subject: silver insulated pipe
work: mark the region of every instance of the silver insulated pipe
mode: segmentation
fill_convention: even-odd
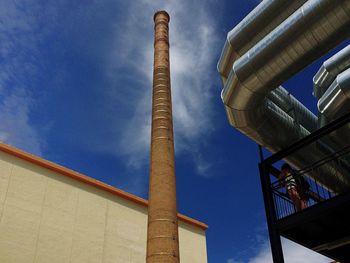
[[[244,53],[240,58],[231,55],[229,49],[225,47],[221,56],[218,67],[224,83],[224,88],[221,95],[231,125],[255,141],[273,152],[278,151],[312,132],[317,126],[316,122],[317,118],[304,107],[294,107],[297,114],[291,114],[275,96],[285,92],[277,87],[296,73],[327,52],[349,36],[350,16],[350,0],[309,0]],[[321,158],[329,151],[326,145],[314,147],[291,157],[288,161],[298,167],[304,167]],[[334,189],[335,185],[331,178],[327,177],[328,171],[316,175],[318,181],[335,191],[342,191],[342,189]],[[228,39],[233,36],[232,32],[243,32],[248,28],[247,22],[239,25],[229,33]],[[294,97],[290,96],[289,101],[294,105],[302,105]],[[344,185],[350,186],[350,179],[343,177]],[[229,73],[226,77],[225,68],[230,68]],[[307,119],[313,120],[309,126]],[[249,22],[258,21],[262,22],[256,18]],[[271,1],[263,1],[260,5],[266,3]],[[280,3],[287,1],[272,1]]]
[[[343,49],[324,62],[316,74],[313,79],[314,87],[314,96],[319,100],[317,105],[323,104],[327,101],[332,100],[329,92],[326,96],[322,96],[330,86],[333,85],[333,88],[337,83],[332,84],[340,73],[341,73],[346,69],[350,67],[350,45],[349,45]],[[321,127],[325,125],[330,121],[334,118],[330,116],[326,116],[321,112],[325,109],[319,109],[325,107],[325,105],[317,108],[320,110],[318,122]],[[335,134],[332,134],[332,140],[335,141],[340,141]],[[322,100],[320,102],[321,96]],[[341,129],[345,130],[346,128]]]
[[[328,120],[333,120],[341,116],[350,111],[350,68],[343,72],[338,75],[318,102],[318,108],[321,114],[325,115]]]
[[[314,87],[314,96],[319,100],[325,92],[335,79],[339,73],[343,72],[346,69],[350,67],[350,45],[349,45],[343,49],[339,52],[324,62],[323,64],[315,75],[313,79]]]
[[[293,13],[303,4],[308,0],[264,0],[235,27],[228,33],[227,38],[218,63],[217,68],[222,78],[223,83],[225,83],[234,61],[258,42],[269,33],[278,25]]]
[[[348,69],[350,66],[350,45],[349,45],[324,62],[316,74],[313,79],[314,85],[314,94],[318,101],[319,118],[318,122],[321,127],[350,111],[350,91],[349,93],[350,85],[350,73]],[[335,145],[342,145],[346,139],[350,140],[350,124],[349,124],[330,134],[328,139],[330,144]],[[350,157],[346,159],[350,164]]]

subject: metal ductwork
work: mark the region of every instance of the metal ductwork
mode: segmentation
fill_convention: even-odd
[[[349,36],[350,16],[350,0],[309,0],[301,7],[277,26],[269,33],[255,43],[248,41],[246,52],[242,54],[246,47],[240,38],[247,34],[246,39],[249,39],[250,29],[258,24],[267,25],[262,22],[268,12],[270,17],[276,16],[262,8],[264,4],[274,6],[271,2],[277,2],[281,5],[287,1],[264,1],[235,28],[230,32],[218,65],[218,69],[224,82],[224,88],[221,95],[231,125],[258,143],[273,152],[277,151],[304,137],[317,128],[317,118],[292,96],[287,97],[288,92],[278,86],[283,82],[324,54],[344,40]],[[298,167],[304,167],[329,153],[329,146],[320,144],[311,148],[292,157],[288,161]],[[345,189],[335,189],[333,179],[326,175],[334,168],[325,166],[324,172],[318,173],[318,181],[334,191],[341,191]],[[350,186],[350,178],[342,177],[345,186]],[[238,43],[237,51],[233,50],[234,45],[228,46],[227,42],[232,43]],[[287,108],[293,104],[294,116]],[[226,76],[226,68],[231,69]],[[285,101],[280,100],[281,94]],[[303,157],[308,156],[307,160]]]
[[[349,68],[337,75],[332,84],[328,88],[318,102],[318,108],[320,112],[320,119],[319,123],[322,126],[342,116],[350,111],[350,68]],[[350,124],[348,124],[329,135],[329,140],[334,144],[338,145],[342,145],[346,140],[350,141]],[[347,158],[347,162],[350,163],[350,158]],[[337,64],[333,65],[337,67]]]
[[[318,127],[317,121],[317,117],[307,108],[300,102],[289,92],[281,86],[280,86],[267,94],[267,98],[273,102],[277,106],[291,117],[294,119],[295,124],[299,124],[307,130],[311,132],[316,130]]]
[[[272,90],[306,66],[338,44],[342,41],[346,39],[349,34],[350,18],[350,1],[346,0],[310,0],[299,9],[234,63],[226,84],[222,93],[222,99],[227,106],[237,111],[248,111],[257,105],[256,101],[261,102],[268,92]],[[240,123],[233,123],[236,127],[240,127]],[[328,26],[331,21],[333,26]]]
[[[319,100],[325,92],[335,79],[339,73],[343,72],[346,69],[350,67],[350,45],[349,45],[343,49],[339,52],[324,62],[323,64],[315,75],[313,79],[314,87],[314,96]]]
[[[350,67],[350,45],[347,46],[329,59],[325,61],[314,77],[313,79],[314,83],[314,94],[318,101],[318,108],[320,113],[319,120],[319,125],[323,126],[336,118],[341,116],[343,112],[346,112],[350,109],[344,104],[347,100],[347,86],[349,85],[348,80],[348,73],[343,72]]]
[[[350,111],[349,100],[349,82],[350,74],[349,70],[344,71],[350,67],[350,45],[349,45],[324,62],[316,74],[313,79],[314,85],[314,95],[318,100],[319,118],[318,122],[320,127],[321,127]],[[329,144],[335,146],[344,144],[344,138],[350,138],[350,125],[347,125],[329,135],[328,142]],[[347,158],[347,162],[350,163],[350,158]]]
[[[327,119],[332,120],[342,116],[344,113],[349,112],[350,108],[350,68],[339,74],[318,102],[318,108],[321,114],[325,115]]]
[[[286,0],[264,0],[233,29],[229,32],[219,61],[217,67],[224,84],[235,60],[242,55],[257,43],[283,21],[298,9],[303,4],[308,0],[292,0],[294,1]]]

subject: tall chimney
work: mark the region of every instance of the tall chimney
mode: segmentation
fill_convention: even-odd
[[[152,121],[151,144],[151,155],[149,193],[148,220],[147,247],[147,263],[156,263],[164,262],[171,263],[180,262],[179,257],[178,224],[177,219],[176,196],[176,185],[175,172],[174,149],[173,130],[170,79],[169,50],[169,45],[168,26],[170,18],[167,12],[163,11],[157,11],[154,16],[155,28],[154,51],[153,95],[152,104]]]

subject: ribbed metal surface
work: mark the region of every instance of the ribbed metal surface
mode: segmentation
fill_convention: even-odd
[[[318,107],[321,114],[320,119],[321,120],[320,125],[325,125],[346,114],[350,112],[350,68],[339,74],[323,95],[318,102]],[[328,136],[330,141],[334,145],[339,147],[350,142],[350,124],[343,127],[332,133]],[[350,159],[348,156],[346,159],[348,166],[350,163]]]
[[[315,75],[313,79],[314,87],[314,96],[318,99],[320,99],[327,89],[332,83],[334,81],[338,74],[350,67],[350,45],[349,45],[343,49],[327,60],[325,61],[319,70]]]
[[[313,78],[314,86],[314,94],[318,101],[319,117],[318,121],[320,128],[332,121],[342,116],[350,111],[350,73],[348,68],[350,67],[350,45],[349,45],[324,62],[320,69]],[[350,140],[350,123],[332,133],[327,138],[327,143],[335,148],[337,148]],[[350,158],[347,157],[343,159],[347,161],[345,164],[349,166],[350,162]]]
[[[276,87],[300,70],[328,51],[349,36],[350,32],[349,28],[350,24],[350,0],[310,0],[301,8],[275,29],[239,59],[234,64],[223,92],[224,103],[234,109],[241,110],[246,110],[255,106],[255,101],[257,97],[263,98],[268,92]],[[235,91],[235,96],[229,96]]]
[[[349,45],[327,60],[323,64],[319,70],[315,75],[313,79],[314,85],[314,94],[318,101],[318,108],[320,112],[318,122],[320,127],[324,126],[324,125],[350,111],[348,85],[349,87],[348,74],[343,72],[350,67],[350,45]],[[350,126],[348,125],[330,135],[330,139],[337,145],[341,144],[343,139],[350,135]]]
[[[286,113],[293,118],[294,122],[301,125],[310,132],[314,131],[318,128],[317,121],[317,117],[307,108],[292,95],[285,89],[280,85],[279,87],[270,92],[267,96],[268,100],[269,99],[279,107]]]
[[[158,263],[162,262],[179,263],[179,249],[178,230],[176,200],[176,189],[173,132],[170,77],[169,52],[169,40],[168,31],[169,15],[164,11],[159,11],[154,15],[155,27],[154,58],[153,93],[152,110],[151,156],[151,160],[149,190],[148,222],[147,245],[147,263]]]
[[[309,0],[299,9],[279,25],[237,60],[233,59],[233,65],[221,95],[231,124],[252,139],[274,152],[309,134],[315,127],[314,121],[309,125],[307,121],[315,118],[303,109],[295,99],[291,99],[297,112],[294,116],[284,107],[280,97],[283,91],[271,92],[273,90],[300,70],[347,38],[350,33],[350,0]],[[289,161],[298,167],[306,166],[330,152],[328,145],[320,145],[303,153],[299,153],[293,157]],[[331,187],[335,184],[326,174],[330,172],[325,168],[324,172],[315,175],[321,183]],[[350,185],[350,179],[343,177],[344,185]]]
[[[308,0],[264,0],[251,12],[233,29],[229,32],[217,67],[221,75],[224,84],[233,64],[233,61],[242,55],[257,43],[303,4]]]
[[[332,120],[345,114],[349,112],[350,108],[350,69],[348,69],[343,72],[339,74],[318,102],[318,108],[320,112],[326,116],[328,120]]]

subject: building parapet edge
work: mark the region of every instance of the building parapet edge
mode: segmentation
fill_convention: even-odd
[[[16,157],[49,170],[76,180],[100,189],[120,197],[124,199],[143,206],[148,208],[148,201],[144,199],[121,190],[97,180],[85,175],[62,166],[26,152],[4,143],[0,143],[0,151]],[[208,225],[199,221],[178,213],[178,219],[184,222],[199,228],[205,231],[208,227]]]

